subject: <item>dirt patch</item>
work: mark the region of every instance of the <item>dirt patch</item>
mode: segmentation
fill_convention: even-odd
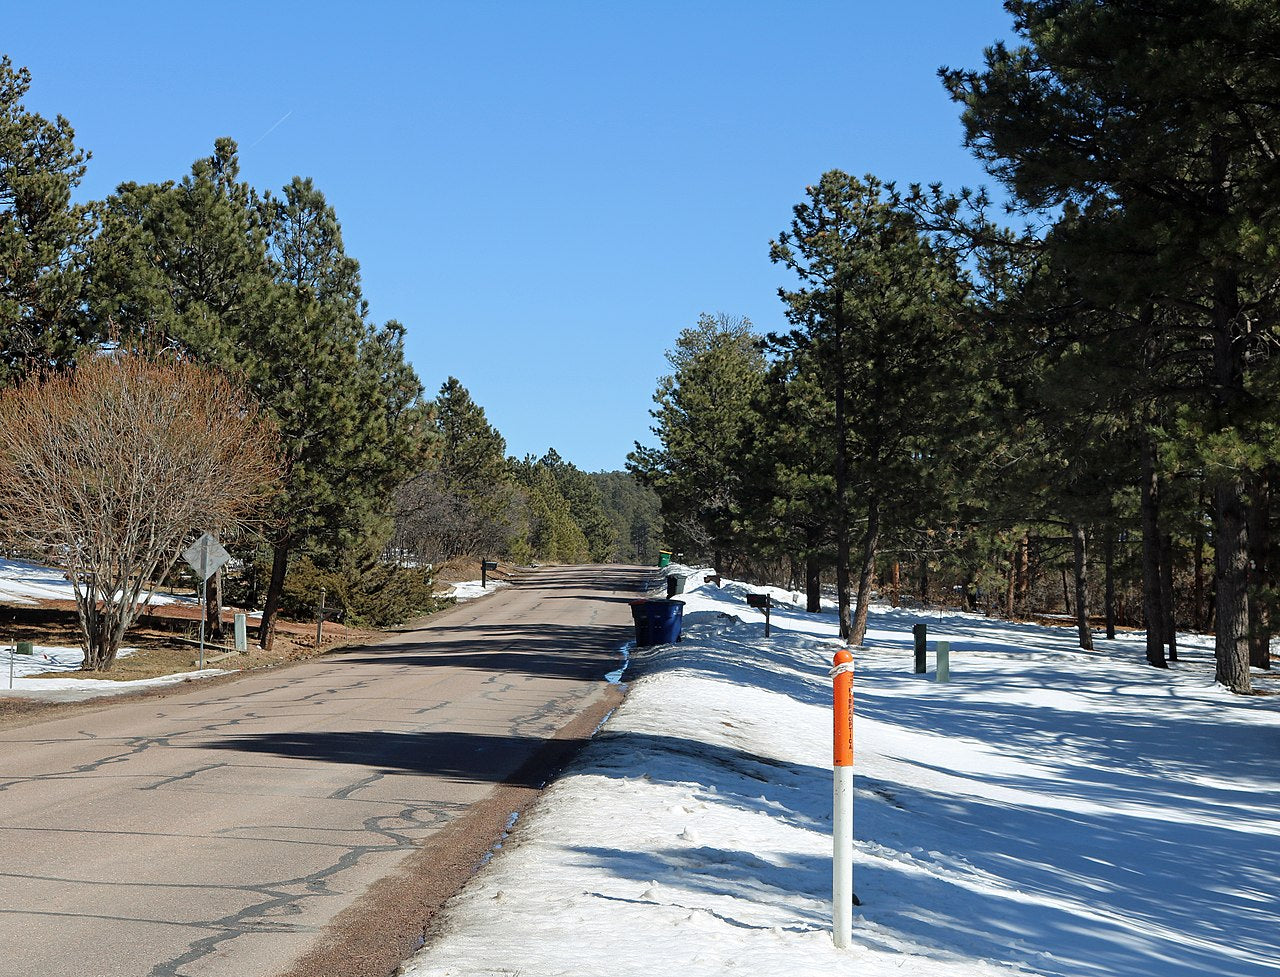
[[[436,585],[437,592],[447,590],[448,586],[457,583],[481,579],[481,557],[459,556],[434,566],[433,579]],[[519,572],[519,567],[515,564],[498,560],[498,569],[487,571],[488,580],[509,580]]]

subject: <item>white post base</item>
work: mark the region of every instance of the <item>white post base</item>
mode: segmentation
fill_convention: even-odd
[[[833,848],[833,943],[838,948],[850,947],[852,936],[853,906],[853,768],[849,766],[834,767]]]

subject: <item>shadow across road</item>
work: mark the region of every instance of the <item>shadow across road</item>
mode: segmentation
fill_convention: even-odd
[[[360,665],[390,665],[420,668],[462,667],[484,671],[556,678],[577,681],[602,681],[607,674],[617,668],[623,646],[634,637],[633,627],[620,625],[591,625],[523,624],[481,624],[442,628],[430,632],[427,641],[395,641],[341,656],[341,662]]]
[[[463,782],[487,782],[534,788],[542,787],[547,778],[545,749],[554,745],[554,752],[572,756],[587,740],[574,738],[551,740],[534,736],[500,735],[454,731],[425,731],[401,733],[378,730],[359,731],[302,731],[248,735],[211,740],[197,744],[200,748],[269,755],[290,759],[362,766],[383,774],[433,775]]]

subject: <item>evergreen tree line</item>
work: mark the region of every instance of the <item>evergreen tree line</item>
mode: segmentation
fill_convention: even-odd
[[[1250,666],[1268,668],[1277,590],[1272,497],[1280,454],[1280,400],[1275,396],[1280,289],[1280,11],[1268,0],[1171,0],[1157,8],[1132,0],[1007,0],[1018,42],[989,47],[979,70],[941,69],[940,80],[961,109],[967,143],[1009,196],[1001,213],[983,192],[908,186],[831,171],[809,188],[770,250],[793,284],[780,290],[789,329],[758,337],[746,321],[707,315],[679,337],[655,396],[656,448],[635,447],[630,469],[659,492],[669,543],[803,587],[814,610],[824,575],[834,577],[843,639],[861,644],[872,593],[946,595],[1008,615],[1068,609],[1089,648],[1094,627],[1145,626],[1147,663],[1160,668],[1177,657],[1176,627],[1214,629],[1218,681],[1239,693],[1251,689]]]
[[[421,467],[397,492],[395,530],[388,552],[400,561],[438,563],[461,557],[501,558],[520,563],[586,563],[617,562],[647,564],[656,563],[660,522],[657,496],[625,472],[585,473],[551,449],[539,459],[529,454],[522,459],[506,456],[506,442],[459,380],[450,376],[428,408],[430,437]]]
[[[404,353],[404,329],[398,322],[374,323],[362,294],[358,262],[345,252],[337,214],[311,180],[297,177],[279,191],[262,191],[241,180],[236,143],[224,137],[179,180],[122,184],[104,200],[81,205],[72,199],[90,161],[66,118],[47,119],[24,107],[31,74],[0,56],[0,387],[19,387],[67,371],[98,350],[116,348],[198,364],[232,377],[265,408],[281,439],[281,486],[255,533],[228,526],[190,527],[218,533],[244,569],[225,582],[213,577],[208,598],[216,610],[224,596],[265,610],[259,640],[268,646],[278,612],[311,613],[323,587],[350,619],[381,625],[430,608],[433,588],[425,566],[388,563],[385,552],[406,521],[397,505],[413,485],[454,534],[437,551],[453,554],[467,548],[522,559],[598,559],[637,554],[632,523],[617,527],[593,480],[552,454],[536,462],[507,463],[495,431],[474,457],[466,457],[467,393],[452,379],[436,402],[428,401]],[[639,511],[632,491],[623,500]]]

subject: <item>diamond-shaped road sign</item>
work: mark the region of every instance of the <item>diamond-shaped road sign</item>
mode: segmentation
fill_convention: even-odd
[[[182,553],[183,557],[199,576],[201,581],[205,581],[220,569],[231,557],[211,534],[205,532]]]

